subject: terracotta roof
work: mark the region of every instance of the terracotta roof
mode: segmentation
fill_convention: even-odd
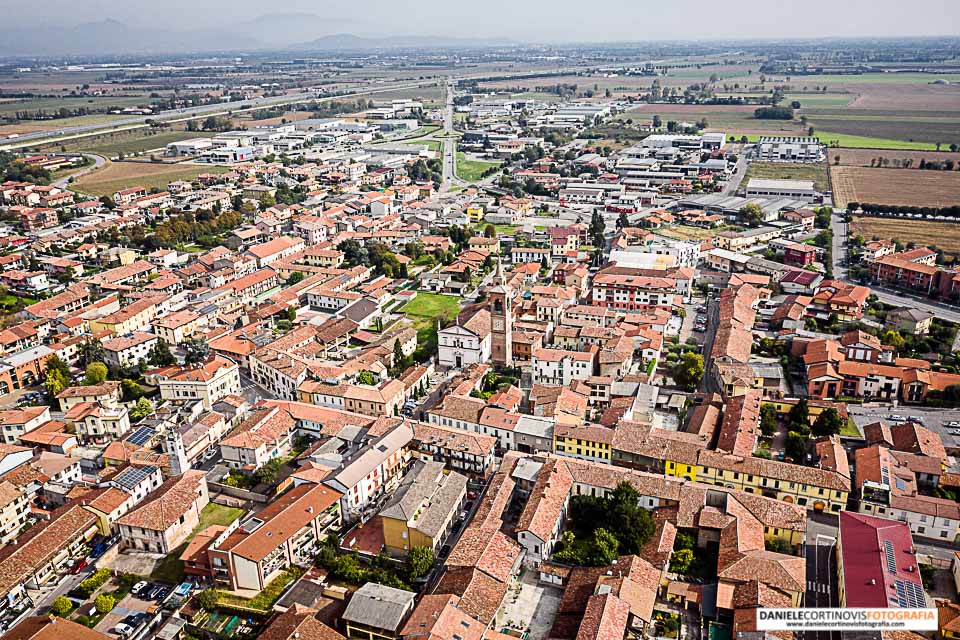
[[[199,493],[206,482],[205,472],[191,470],[178,477],[171,477],[149,495],[148,500],[118,520],[119,524],[157,531],[165,531],[176,524],[181,516],[194,507],[199,499]]]

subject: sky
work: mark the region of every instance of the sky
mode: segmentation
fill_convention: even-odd
[[[49,25],[68,26],[111,18],[132,26],[181,30],[225,28],[271,13],[310,13],[323,19],[321,36],[347,32],[365,36],[413,35],[440,35],[450,37],[501,37],[530,42],[639,41],[663,39],[848,36],[960,35],[960,3],[956,0],[714,0],[605,0],[599,3],[576,0],[278,0],[266,3],[261,0],[49,0],[28,3],[0,0],[0,15],[15,25]]]

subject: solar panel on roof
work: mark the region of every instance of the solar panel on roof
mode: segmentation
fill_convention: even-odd
[[[888,572],[895,574],[897,573],[897,567],[895,554],[892,542],[888,541],[884,541],[883,545],[886,564]]]
[[[157,470],[158,467],[150,466],[144,467],[131,467],[119,473],[113,481],[122,488],[132,492],[135,487]]]
[[[921,586],[915,583],[902,580],[895,580],[895,586],[899,602],[901,607],[921,608],[925,607],[925,595]]]
[[[142,427],[126,438],[126,440],[134,445],[141,446],[147,442],[156,432],[152,427]]]

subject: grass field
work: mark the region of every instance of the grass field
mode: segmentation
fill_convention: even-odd
[[[912,242],[919,246],[935,246],[952,256],[960,255],[960,224],[947,222],[856,216],[850,224],[849,236],[862,235],[868,242],[874,238],[898,240],[904,243]]]
[[[499,166],[499,163],[467,159],[466,154],[462,152],[457,152],[456,157],[456,175],[463,180],[469,182],[476,182],[481,180],[483,172],[492,167]]]
[[[438,317],[451,321],[458,313],[460,308],[458,297],[430,293],[418,292],[417,297],[399,309],[401,313],[430,321]]]
[[[933,143],[888,139],[829,132],[815,131],[815,136],[819,137],[822,142],[831,146],[851,148],[864,148],[906,150],[935,150],[937,146]]]
[[[421,139],[417,140],[412,140],[404,141],[403,144],[416,145],[426,145],[430,151],[439,151],[442,146],[442,142],[437,140],[427,139]]]
[[[183,131],[176,131],[147,135],[138,131],[138,135],[121,136],[113,140],[100,140],[76,146],[76,150],[90,152],[112,157],[120,153],[131,155],[154,149],[161,149],[168,144],[200,136],[203,134]]]
[[[110,195],[121,189],[137,186],[142,186],[148,189],[154,188],[165,189],[169,182],[179,180],[191,180],[201,173],[225,173],[229,171],[227,167],[192,165],[169,165],[140,162],[116,162],[109,163],[99,170],[83,176],[71,185],[71,189],[97,196]]]
[[[210,502],[202,509],[198,525],[190,535],[189,539],[191,539],[198,533],[208,527],[214,525],[220,525],[225,526],[230,524],[239,518],[245,513],[244,509],[230,507]]]
[[[227,526],[239,518],[246,512],[242,509],[229,507],[209,502],[201,511],[198,525],[192,531],[184,542],[155,566],[151,574],[151,579],[177,585],[184,578],[184,563],[179,559],[189,541],[206,528],[213,525]]]
[[[744,180],[748,182],[750,178],[769,179],[812,180],[817,190],[822,192],[829,188],[829,182],[825,163],[809,164],[751,162],[748,167]]]
[[[835,207],[845,207],[849,201],[884,204],[937,207],[953,205],[960,201],[960,172],[937,171],[914,169],[881,169],[866,167],[830,166]],[[953,233],[960,233],[960,227],[955,227]]]

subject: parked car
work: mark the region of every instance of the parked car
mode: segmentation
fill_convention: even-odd
[[[90,564],[84,559],[75,563],[70,569],[70,573],[75,575],[78,574]]]
[[[132,634],[134,630],[130,625],[121,622],[112,629],[112,633],[116,634],[122,638],[125,638]]]
[[[204,460],[209,460],[213,458],[217,455],[218,452],[216,448],[215,448],[208,450],[204,455]]]
[[[901,422],[906,421],[904,417],[900,415],[891,415],[889,419],[894,422]]]
[[[142,581],[135,584],[130,592],[134,595],[137,596],[146,595],[141,592],[149,588],[149,582]]]

